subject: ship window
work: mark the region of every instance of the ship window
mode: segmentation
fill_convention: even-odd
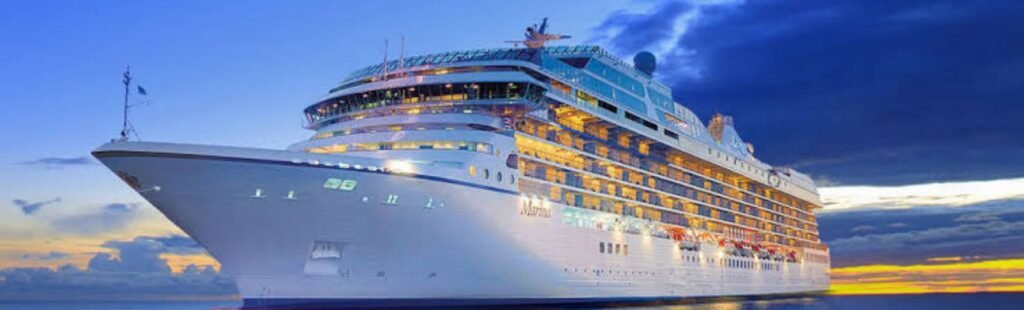
[[[642,122],[644,126],[645,126],[653,130],[657,131],[658,127],[657,125],[652,122],[645,120],[642,121]]]
[[[515,184],[516,179],[514,175],[510,175],[510,184]]]
[[[470,166],[469,167],[468,171],[470,175],[471,176],[476,176],[476,167],[472,165]]]
[[[670,131],[667,129],[665,129],[664,132],[665,135],[672,138],[677,139],[678,139],[679,135],[674,132]]]
[[[502,180],[502,174],[501,172],[497,172],[496,176],[496,180],[499,182],[503,181]]]
[[[490,176],[489,169],[484,169],[483,177],[486,179],[489,179]]]
[[[620,248],[621,244],[615,244],[614,251],[615,249],[615,254],[620,254],[621,252],[620,253]]]
[[[643,121],[641,118],[629,112],[625,112],[625,118],[632,121],[639,123],[642,123]]]
[[[617,107],[613,105],[603,101],[598,101],[598,106],[613,113],[616,113],[617,115]]]
[[[506,161],[506,166],[512,169],[518,169],[518,155],[516,154],[509,154]]]
[[[604,242],[600,242],[599,245],[599,249],[600,253],[605,253],[605,244]]]

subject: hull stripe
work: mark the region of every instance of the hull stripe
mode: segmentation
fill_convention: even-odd
[[[581,298],[413,298],[407,299],[335,298],[247,298],[243,300],[244,307],[274,307],[297,308],[348,307],[450,307],[483,306],[541,306],[545,305],[606,306],[673,305],[716,302],[762,300],[809,297],[824,294],[823,291],[758,295],[690,297],[668,296],[644,297],[603,297]]]
[[[94,157],[99,158],[130,157],[152,157],[186,159],[196,159],[256,163],[314,168],[353,171],[354,172],[384,174],[401,177],[408,177],[441,182],[487,190],[512,195],[519,195],[519,192],[490,186],[483,185],[436,176],[419,174],[391,174],[383,172],[340,168],[336,166],[327,166],[311,165],[303,163],[296,163],[289,161],[264,159],[191,154],[158,152],[138,151],[100,151],[91,153]]]

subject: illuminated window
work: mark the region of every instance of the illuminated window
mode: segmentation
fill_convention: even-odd
[[[476,175],[476,167],[472,165],[470,165],[468,170],[470,175],[471,176],[475,177]]]

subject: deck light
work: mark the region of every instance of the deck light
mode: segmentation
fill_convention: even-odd
[[[405,160],[393,160],[386,162],[385,167],[389,171],[400,174],[408,174],[415,173],[415,169],[414,165],[410,162]]]

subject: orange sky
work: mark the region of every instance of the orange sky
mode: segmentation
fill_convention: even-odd
[[[950,258],[932,259],[937,263],[905,266],[891,265],[876,265],[836,268],[832,269],[832,294],[848,295],[861,294],[892,294],[937,293],[996,292],[1024,292],[1024,258],[1005,259],[965,262]]]

